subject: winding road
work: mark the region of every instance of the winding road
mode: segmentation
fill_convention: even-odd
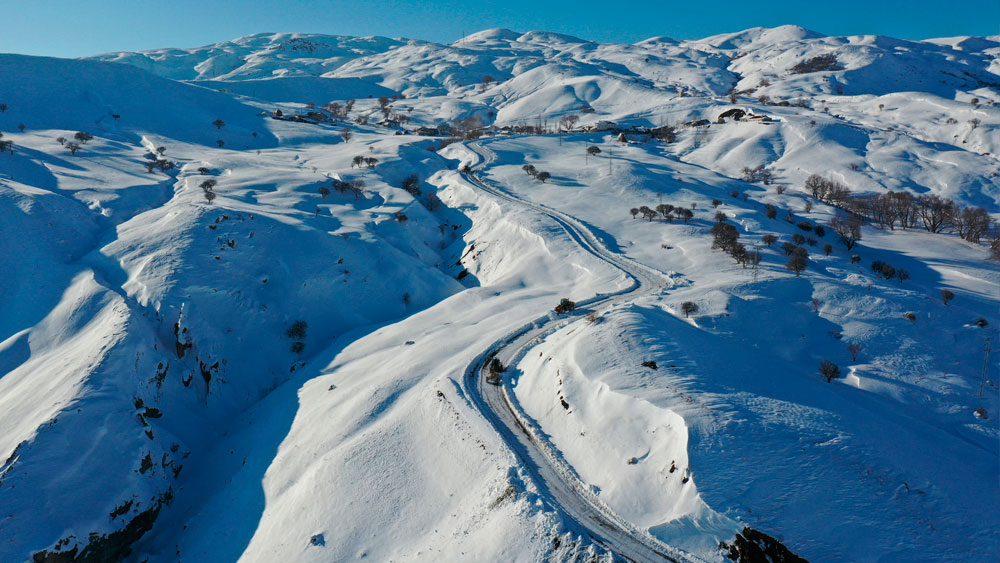
[[[672,561],[700,561],[700,559],[661,542],[646,532],[638,529],[607,506],[577,475],[512,399],[509,379],[505,377],[501,385],[487,384],[488,365],[495,356],[506,366],[513,365],[546,335],[580,318],[579,308],[577,313],[561,316],[550,312],[495,343],[466,368],[464,385],[474,404],[494,427],[522,463],[542,495],[564,515],[569,524],[619,557],[636,562]],[[481,158],[475,166],[463,173],[463,177],[475,187],[497,198],[544,214],[559,224],[574,241],[590,254],[620,270],[633,281],[629,287],[613,293],[601,294],[576,304],[592,310],[605,308],[672,287],[674,283],[669,276],[607,249],[587,226],[574,217],[540,204],[524,200],[492,184],[478,174],[496,160],[496,155],[478,141],[466,145]]]

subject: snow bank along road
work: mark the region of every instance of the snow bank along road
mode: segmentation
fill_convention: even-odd
[[[487,384],[488,364],[496,357],[506,366],[513,365],[544,336],[580,316],[579,309],[576,314],[559,316],[552,312],[539,318],[495,343],[478,357],[466,370],[464,384],[475,405],[490,422],[521,461],[544,497],[592,539],[618,556],[634,561],[694,561],[698,559],[675,548],[663,544],[649,534],[638,529],[616,514],[598,498],[544,438],[510,397],[509,378],[500,385]],[[615,293],[601,294],[576,304],[591,308],[606,308],[627,300],[671,287],[673,283],[669,276],[607,250],[587,227],[573,217],[542,205],[526,201],[492,185],[477,174],[496,159],[496,155],[478,141],[468,145],[482,160],[462,176],[475,187],[503,200],[532,209],[549,217],[560,225],[577,244],[598,258],[623,271],[633,282],[631,286]]]

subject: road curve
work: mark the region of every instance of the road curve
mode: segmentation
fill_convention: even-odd
[[[462,383],[472,401],[516,455],[546,500],[562,513],[570,525],[619,557],[636,562],[701,561],[696,557],[663,543],[618,515],[597,496],[544,438],[540,431],[511,398],[509,380],[505,378],[501,385],[487,384],[488,365],[495,356],[506,366],[514,364],[546,335],[579,318],[582,313],[578,308],[577,313],[559,316],[552,312],[536,319],[493,344],[467,367]],[[674,286],[668,275],[608,250],[585,224],[572,216],[540,204],[524,200],[493,185],[477,173],[496,160],[494,153],[477,141],[466,145],[481,158],[474,167],[463,172],[463,177],[475,187],[495,197],[546,215],[560,225],[572,239],[590,254],[620,270],[633,281],[629,288],[577,302],[578,307],[584,306],[591,310],[604,308]]]

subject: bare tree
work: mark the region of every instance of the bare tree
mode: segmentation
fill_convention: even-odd
[[[81,146],[77,143],[73,142],[68,142],[65,146],[71,153],[71,155],[74,155],[80,150]]]
[[[940,293],[942,300],[943,304],[946,305],[954,298],[954,293],[947,289],[942,289]]]
[[[586,152],[588,159],[588,164],[589,162],[589,157],[592,156],[596,156],[596,155],[601,153],[601,149],[599,147],[595,146],[591,146],[587,148]]]
[[[856,361],[858,356],[862,349],[862,345],[855,343],[851,343],[853,344],[848,345],[848,350],[852,357],[852,361]]]
[[[226,124],[223,120],[219,119],[217,119],[211,123],[218,128],[216,129],[222,130],[220,129],[226,125]]]
[[[419,176],[415,173],[408,175],[402,182],[401,187],[413,196],[420,196],[422,192],[419,187],[420,181]]]
[[[343,142],[348,142],[352,136],[352,134],[351,130],[345,127],[339,131],[339,136],[345,141]]]
[[[562,117],[559,122],[560,128],[563,131],[569,131],[573,129],[579,120],[579,116],[574,114],[570,114]]]
[[[985,209],[981,207],[964,207],[959,210],[953,211],[951,218],[951,223],[961,238],[970,242],[978,244],[982,236],[989,228],[991,222],[991,218]]]
[[[862,237],[861,232],[862,221],[860,217],[852,213],[847,214],[838,214],[831,222],[830,226],[839,236],[841,242],[845,244],[847,250],[850,251]]]
[[[828,383],[832,381],[831,380],[840,376],[840,368],[833,362],[824,359],[821,363],[819,371],[823,377],[825,377]]]
[[[955,203],[949,199],[940,197],[936,195],[922,195],[917,198],[916,205],[917,214],[928,231],[934,233],[940,232],[951,225],[951,220],[955,213]]]
[[[687,319],[691,314],[696,313],[699,309],[698,305],[691,301],[682,302],[681,309]]]
[[[789,260],[786,264],[786,268],[795,273],[796,277],[799,277],[800,273],[806,269],[808,263],[805,257],[795,254]]]

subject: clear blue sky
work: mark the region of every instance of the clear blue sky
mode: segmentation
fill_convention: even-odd
[[[0,0],[4,22],[0,28],[0,52],[71,57],[92,55],[110,51],[199,46],[258,32],[298,32],[419,38],[439,42],[451,42],[466,34],[492,27],[504,27],[519,31],[543,30],[560,32],[602,42],[633,42],[660,34],[684,40],[760,26],[799,25],[830,35],[877,34],[910,39],[963,35],[995,35],[1000,33],[1000,0],[801,0],[791,1],[669,0],[581,1],[547,0],[429,0],[424,2],[401,0],[159,0]]]

